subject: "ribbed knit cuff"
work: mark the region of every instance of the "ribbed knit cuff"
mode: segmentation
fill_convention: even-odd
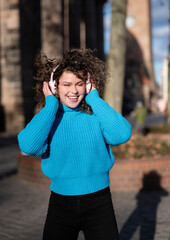
[[[86,97],[85,99],[88,105],[89,104],[90,105],[94,100],[94,98],[99,97],[99,95],[97,89],[93,89]]]
[[[45,99],[46,104],[58,104],[59,102],[57,98],[53,95],[48,95]]]
[[[109,104],[99,97],[98,91],[95,89],[93,90],[87,95],[85,101],[86,99],[87,104],[90,105],[94,113],[97,114],[99,113],[100,116],[102,116],[108,113],[108,106],[110,111],[110,107]],[[111,109],[111,111],[115,112],[114,109]]]
[[[57,98],[53,95],[48,95],[45,99],[45,104],[46,102],[45,107],[45,108],[50,110],[50,112],[53,112],[51,113],[56,112],[57,112],[59,106],[59,102]]]

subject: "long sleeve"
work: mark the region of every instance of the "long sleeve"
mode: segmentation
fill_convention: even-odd
[[[47,139],[52,126],[55,119],[59,104],[59,102],[56,98],[56,97],[52,95],[48,95],[45,99],[46,103],[43,109],[37,114],[33,117],[33,118],[27,125],[18,135],[18,139],[20,150],[29,155],[32,155],[37,156],[41,155],[46,151],[47,147]]]
[[[119,113],[116,112],[108,103],[104,101],[100,98],[96,89],[93,89],[86,97],[86,103],[90,105],[100,124],[105,139],[108,144],[113,145],[118,145],[128,141],[130,139],[131,135],[131,126],[127,120]]]

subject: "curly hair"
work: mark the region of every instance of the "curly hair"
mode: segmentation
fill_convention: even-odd
[[[36,73],[34,79],[36,80],[35,91],[35,99],[38,103],[38,107],[43,107],[45,104],[45,97],[43,93],[43,81],[49,82],[51,73],[56,66],[58,66],[54,74],[54,78],[57,88],[58,86],[60,77],[64,71],[68,71],[73,73],[79,78],[86,82],[89,73],[98,92],[101,98],[104,90],[104,85],[106,81],[106,77],[107,73],[106,64],[101,60],[93,55],[93,51],[89,49],[72,49],[65,52],[63,58],[59,58],[49,59],[45,54],[40,52],[36,57],[35,61]],[[82,111],[90,113],[91,109],[89,105],[88,106],[84,98],[80,104],[80,108]],[[56,97],[59,98],[59,97],[56,93]]]

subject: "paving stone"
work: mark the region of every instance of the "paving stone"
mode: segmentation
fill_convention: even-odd
[[[40,240],[42,235],[43,227],[47,210],[50,192],[48,188],[31,184],[19,179],[17,175],[13,175],[0,181],[0,239],[11,240],[24,240],[29,239]],[[162,192],[158,191],[155,191],[150,193],[143,193],[142,197],[144,202],[149,202],[151,206],[145,205],[138,205],[136,198],[137,193],[133,192],[126,193],[118,192],[112,192],[112,197],[121,237],[121,240],[136,240],[140,239],[145,240],[168,240],[170,235],[169,229],[170,223],[170,194],[161,198]],[[81,231],[78,239],[83,240],[84,238],[83,234]],[[140,231],[142,225],[144,229],[142,233]],[[155,223],[156,230],[154,234],[154,225]],[[159,203],[154,199],[159,199]],[[144,235],[140,238],[138,237],[142,234]],[[151,238],[153,234],[155,238]],[[157,204],[155,209],[155,203]]]
[[[47,186],[36,185],[25,181],[19,178],[16,172],[12,174],[7,174],[2,178],[0,178],[0,240],[41,240],[42,236],[43,228],[46,216],[50,192]],[[120,233],[120,240],[170,240],[170,188],[168,189],[163,189],[158,191],[128,192],[112,192],[112,198],[119,229]],[[11,142],[6,149],[6,145],[0,147],[0,168],[2,163],[6,162],[5,172],[9,172],[11,168],[11,162],[16,164],[17,145]],[[78,240],[84,240],[84,236],[81,231],[79,234]]]

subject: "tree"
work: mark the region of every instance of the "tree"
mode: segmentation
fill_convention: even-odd
[[[106,85],[105,87],[104,98],[116,111],[121,113],[122,111],[123,100],[124,82],[125,64],[126,42],[126,30],[125,26],[126,12],[127,0],[112,0],[111,32],[110,49],[110,51],[108,57],[108,62],[109,72],[111,73],[112,77]]]

